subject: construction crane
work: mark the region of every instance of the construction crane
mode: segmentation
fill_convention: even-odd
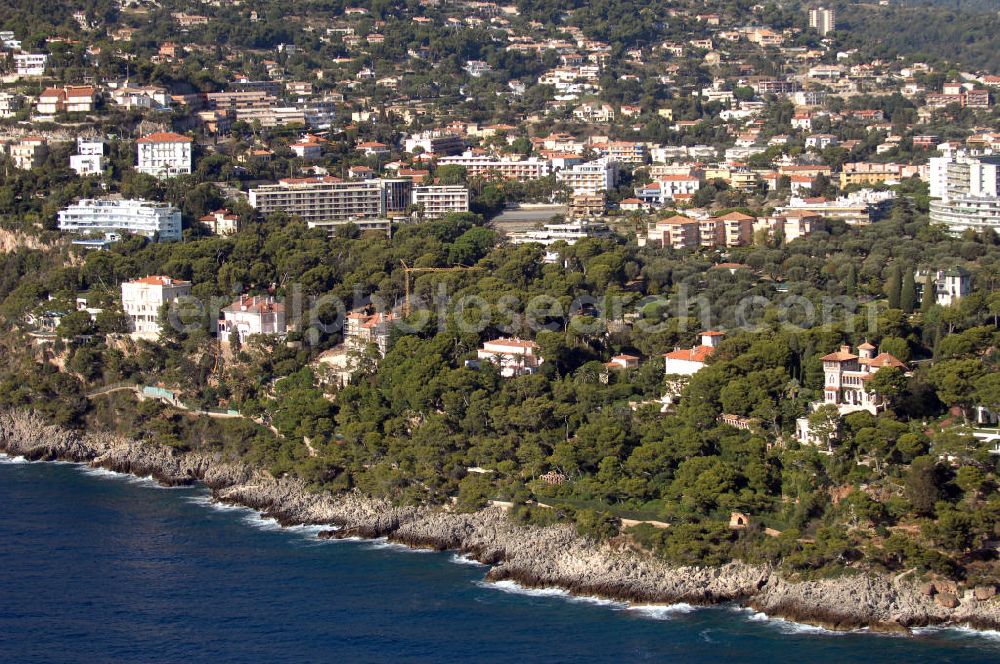
[[[400,260],[404,273],[404,289],[403,318],[408,317],[411,313],[411,298],[410,273],[454,272],[463,271],[480,270],[481,268],[473,266],[466,266],[462,265],[451,267],[409,267],[404,260]]]

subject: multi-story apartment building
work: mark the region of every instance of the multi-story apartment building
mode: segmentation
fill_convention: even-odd
[[[751,244],[753,239],[753,225],[755,221],[754,217],[738,212],[734,211],[715,219],[722,224],[722,236],[726,247],[730,247],[745,246]]]
[[[675,174],[677,175],[662,175],[652,182],[638,187],[634,190],[637,198],[647,204],[663,206],[672,201],[679,195],[691,195],[697,192],[701,185],[701,179],[694,175]]]
[[[41,166],[48,154],[48,146],[47,141],[44,137],[34,136],[27,136],[9,145],[8,153],[15,167],[21,170],[30,170]]]
[[[577,164],[571,167],[559,170],[556,174],[556,180],[567,186],[573,195],[587,195],[602,194],[617,185],[619,172],[617,163],[609,158],[605,158],[590,162]]]
[[[781,95],[789,95],[797,92],[801,89],[801,85],[797,81],[791,80],[775,80],[762,80],[755,83],[753,86],[758,95],[770,94]]]
[[[94,138],[78,137],[77,142],[77,153],[70,156],[70,168],[80,176],[99,175],[103,172],[105,164],[104,151],[105,145],[103,140]]]
[[[451,213],[460,212],[467,212],[469,208],[469,188],[457,185],[434,185],[430,186],[413,186],[412,201],[413,205],[420,207],[423,217],[429,219],[437,219]]]
[[[382,180],[344,181],[334,177],[286,178],[275,184],[258,187],[249,191],[249,203],[263,216],[279,211],[298,216],[307,222],[348,221],[353,219],[376,218],[383,216],[385,211]]]
[[[404,141],[404,152],[414,153],[418,147],[425,153],[442,156],[462,154],[466,147],[465,139],[460,135],[451,131],[431,130],[408,136]]]
[[[44,75],[48,60],[48,54],[19,53],[14,55],[15,71],[18,76],[27,77],[38,77]]]
[[[176,280],[166,276],[148,276],[143,278],[125,282],[121,284],[123,312],[130,318],[130,331],[142,336],[156,336],[161,332],[160,316],[161,308],[191,294],[191,282]]]
[[[678,250],[698,247],[700,243],[700,221],[680,215],[676,215],[665,220],[657,222],[654,228],[649,231],[649,239],[664,246]]]
[[[577,194],[572,196],[568,209],[569,216],[573,218],[584,217],[586,218],[604,216],[606,209],[606,199],[604,193],[598,193],[594,194]]]
[[[945,224],[952,233],[959,234],[967,230],[979,231],[989,228],[1000,231],[1000,155],[985,155],[977,156],[948,148],[943,151],[943,155],[929,159],[930,194],[939,200],[931,200],[930,217],[932,222]]]
[[[161,178],[166,177],[171,177],[192,172],[192,146],[193,140],[189,137],[170,132],[156,132],[138,139],[137,143],[138,151],[137,171]]]
[[[245,342],[252,335],[286,335],[287,328],[285,305],[270,296],[255,296],[243,295],[229,306],[222,309],[220,313],[222,317],[218,322],[218,337],[221,342],[228,344],[232,338],[232,333],[236,333],[241,343]]]
[[[177,241],[181,239],[182,223],[180,210],[167,204],[142,200],[85,199],[60,211],[58,217],[58,226],[61,231],[82,234],[99,233],[104,234],[131,233],[151,238],[158,237],[159,241]]]
[[[605,155],[611,160],[615,162],[624,164],[637,165],[646,163],[649,153],[646,145],[640,142],[624,141],[612,141],[602,148]]]
[[[467,152],[461,155],[445,157],[438,160],[438,165],[459,165],[465,167],[469,177],[496,177],[524,181],[546,177],[551,174],[551,161],[534,158],[497,157]]]
[[[836,29],[836,13],[834,9],[830,8],[819,7],[814,9],[810,9],[808,15],[809,27],[815,29],[821,36],[825,36]]]

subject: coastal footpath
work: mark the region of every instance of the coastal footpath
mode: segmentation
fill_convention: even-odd
[[[46,423],[41,417],[29,412],[0,412],[0,451],[35,461],[71,461],[156,480],[170,486],[203,483],[220,502],[253,508],[285,525],[318,525],[331,527],[319,536],[330,538],[381,538],[415,547],[454,550],[490,565],[488,580],[512,580],[528,587],[560,587],[574,593],[642,604],[687,603],[700,606],[734,601],[771,616],[838,630],[866,628],[879,631],[904,633],[915,627],[955,624],[981,629],[1000,629],[1000,601],[989,587],[961,590],[950,582],[922,583],[905,574],[895,577],[859,573],[829,580],[802,582],[785,581],[772,567],[734,562],[716,567],[675,567],[631,549],[595,543],[578,536],[570,525],[531,527],[511,523],[500,508],[490,508],[471,514],[454,513],[439,508],[402,506],[355,492],[336,494],[311,492],[300,479],[273,476],[266,471],[200,452],[180,453],[167,447],[126,439],[104,432],[80,433]]]

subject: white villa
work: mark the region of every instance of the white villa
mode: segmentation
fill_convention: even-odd
[[[704,367],[708,358],[714,351],[726,334],[719,331],[706,331],[701,333],[701,344],[688,349],[677,349],[664,355],[665,361],[665,374],[670,375],[692,375]]]
[[[535,342],[516,338],[499,338],[485,343],[477,352],[478,360],[487,360],[496,364],[500,369],[501,375],[508,378],[535,372],[543,360],[538,353],[538,347]]]
[[[235,302],[221,311],[223,317],[218,323],[218,331],[220,340],[224,343],[229,343],[231,333],[237,331],[241,343],[246,341],[249,336],[259,334],[284,335],[287,329],[286,322],[285,305],[276,301],[273,297],[268,296],[264,297],[244,295]]]

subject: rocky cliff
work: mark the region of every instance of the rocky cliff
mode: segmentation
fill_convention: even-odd
[[[178,453],[171,449],[100,433],[79,434],[47,424],[32,413],[0,413],[0,450],[32,460],[68,460],[144,477],[150,476],[169,486],[203,482],[218,500],[254,508],[287,524],[315,524],[332,526],[321,537],[385,537],[408,546],[458,550],[492,566],[487,577],[492,580],[510,579],[530,587],[561,587],[576,593],[639,603],[675,603],[708,604],[731,601],[743,603],[769,615],[839,629],[866,627],[888,631],[906,631],[908,627],[938,624],[968,624],[979,628],[1000,629],[1000,602],[987,587],[961,593],[946,584],[919,584],[913,580],[861,574],[826,581],[789,583],[769,567],[734,563],[716,567],[673,567],[645,554],[583,540],[569,526],[525,527],[511,523],[497,507],[470,514],[459,514],[432,508],[399,506],[354,492],[337,495],[311,492],[295,478],[275,478],[265,471],[202,453]]]

